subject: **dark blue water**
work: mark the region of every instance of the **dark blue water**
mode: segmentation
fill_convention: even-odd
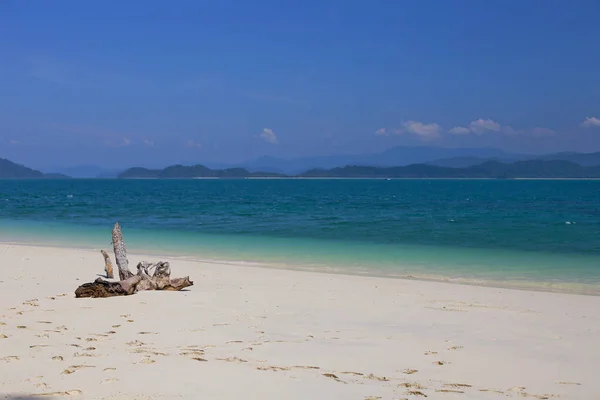
[[[62,181],[40,180],[0,181],[0,240],[105,247],[110,243],[110,229],[116,220],[122,224],[126,240],[133,249],[200,258],[249,261],[284,266],[384,275],[411,276],[479,282],[490,282],[561,289],[600,286],[600,181],[568,180],[66,180]]]

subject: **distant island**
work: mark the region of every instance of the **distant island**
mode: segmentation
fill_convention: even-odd
[[[161,170],[155,169],[148,169],[139,167],[131,168],[118,175],[118,178],[237,178],[260,177],[286,177],[286,175],[277,173],[265,172],[250,172],[243,168],[211,169],[202,165],[187,166],[179,165],[174,165]]]
[[[59,173],[46,173],[0,158],[0,178],[63,179],[73,176],[79,178],[162,179],[234,179],[269,178],[380,178],[499,179],[538,178],[573,179],[600,178],[600,152],[592,153],[567,152],[534,156],[508,154],[496,149],[448,149],[428,147],[417,147],[413,149],[405,147],[396,147],[381,153],[363,156],[341,158],[336,156],[286,161],[273,158],[262,158],[244,165],[211,167],[199,164],[189,166],[174,165],[161,169],[134,167],[121,172],[117,170],[103,170],[99,167],[85,166],[59,169]],[[440,156],[452,156],[448,158],[435,158]],[[409,162],[416,159],[424,161]]]
[[[50,173],[46,174],[40,171],[33,169],[27,167],[13,162],[4,158],[0,158],[0,179],[7,179],[16,178],[21,179],[25,178],[42,179],[65,179],[70,177],[62,174],[58,174]]]
[[[161,170],[136,167],[127,170],[117,176],[122,179],[133,178],[231,178],[376,178],[474,178],[501,179],[528,178],[600,178],[600,166],[585,167],[569,161],[555,160],[531,160],[506,163],[496,161],[486,161],[480,164],[459,168],[446,167],[427,164],[413,164],[405,166],[392,167],[348,166],[326,169],[312,169],[297,175],[289,175],[267,172],[250,172],[244,168],[212,169],[202,165],[186,166],[179,165],[171,166]]]

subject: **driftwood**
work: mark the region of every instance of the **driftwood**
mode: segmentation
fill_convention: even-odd
[[[105,250],[101,250],[101,254],[103,255],[105,262],[105,269],[106,277],[110,279],[114,278],[113,272],[113,268],[112,263],[110,257],[106,251]]]
[[[132,274],[128,267],[128,262],[125,245],[123,241],[122,234],[119,223],[117,222],[114,227],[112,233],[112,242],[115,255],[116,264],[119,270],[119,276],[120,280],[124,280],[129,278],[134,275]]]
[[[100,277],[93,282],[85,283],[76,289],[75,294],[77,298],[84,297],[103,297],[124,296],[133,294],[141,290],[156,290],[177,291],[193,285],[193,282],[187,277],[170,279],[171,270],[169,263],[160,261],[156,263],[151,263],[144,261],[138,263],[136,276],[129,270],[126,249],[124,244],[120,227],[116,222],[112,234],[114,251],[120,279],[118,282],[104,280]],[[100,250],[105,260],[105,270],[107,278],[112,278],[112,265],[110,257],[106,251]]]
[[[98,278],[93,282],[83,284],[76,289],[75,294],[77,298],[86,297],[108,297],[130,295],[135,293],[137,285],[141,280],[141,277],[137,276],[133,276],[126,281],[112,282]]]

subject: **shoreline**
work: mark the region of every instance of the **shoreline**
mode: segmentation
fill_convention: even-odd
[[[538,281],[514,281],[475,278],[471,279],[461,277],[455,278],[443,275],[432,275],[389,273],[375,270],[369,271],[363,271],[323,266],[318,267],[299,264],[285,264],[228,259],[203,258],[191,255],[177,255],[165,253],[133,250],[127,253],[135,258],[143,255],[158,259],[184,261],[205,264],[267,269],[268,270],[298,271],[321,274],[379,278],[408,281],[427,282],[497,289],[517,290],[519,291],[592,296],[596,297],[600,296],[600,285],[584,284],[569,282],[559,282],[550,287],[550,282]],[[56,244],[17,242],[19,241],[0,241],[0,245],[8,245],[26,248],[29,247],[38,248],[95,251],[99,252],[102,248],[93,246],[75,246]],[[111,253],[112,249],[106,246],[105,250]],[[562,287],[555,287],[562,284]]]
[[[591,400],[600,390],[594,367],[600,363],[597,334],[600,330],[600,297],[501,289],[432,282],[215,264],[169,258],[173,277],[189,276],[195,285],[182,292],[139,292],[131,296],[102,299],[75,299],[73,293],[80,284],[93,281],[103,273],[104,263],[99,251],[64,248],[2,244],[0,254],[8,268],[0,279],[0,365],[7,364],[0,379],[0,395],[113,400],[199,398],[278,400],[282,398],[300,400],[320,398],[354,400],[377,399],[418,399],[424,396],[437,399],[493,400],[501,397],[551,399]],[[130,269],[143,259],[153,261],[156,256],[129,254]]]

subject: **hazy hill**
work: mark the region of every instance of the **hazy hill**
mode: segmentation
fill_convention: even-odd
[[[404,166],[387,167],[359,166],[353,165],[328,169],[319,168],[310,170],[290,177],[313,178],[323,177],[350,178],[600,178],[600,166],[586,167],[569,161],[555,160],[527,160],[510,163],[504,163],[497,161],[489,161],[463,168],[453,168],[421,163]],[[160,170],[156,170],[141,168],[132,168],[119,175],[120,178],[237,178],[260,177],[282,177],[286,175],[263,172],[250,172],[244,168],[212,169],[202,165],[187,166],[176,165]]]
[[[435,160],[472,157],[478,159],[482,162],[492,158],[510,161],[514,161],[528,157],[528,156],[509,153],[502,150],[490,148],[445,148],[428,146],[412,147],[398,146],[379,153],[358,155],[338,155],[285,159],[267,156],[239,164],[238,166],[245,168],[251,171],[265,171],[292,174],[298,174],[308,170],[317,168],[328,169],[348,165],[377,166],[385,167],[402,166],[419,163],[429,163]]]
[[[45,174],[40,171],[33,169],[27,167],[13,162],[4,158],[0,158],[0,178],[4,179],[11,178],[44,178],[55,179],[68,178],[67,176],[60,174]]]
[[[117,177],[122,178],[210,178],[235,178],[258,177],[277,177],[285,175],[267,172],[249,172],[248,170],[241,168],[211,169],[202,165],[187,166],[179,165],[174,165],[161,170],[155,169],[149,169],[137,167],[126,170]]]
[[[312,169],[300,175],[302,177],[328,177],[351,178],[600,178],[600,166],[586,167],[567,161],[528,160],[511,163],[503,163],[496,161],[489,161],[476,165],[464,168],[456,168],[444,167],[426,164],[412,164],[407,166],[391,167],[349,166],[330,169]]]
[[[559,160],[568,161],[584,166],[593,166],[600,165],[600,152],[589,153],[567,152],[561,152],[559,153],[551,154],[537,157],[537,159],[542,160]]]

